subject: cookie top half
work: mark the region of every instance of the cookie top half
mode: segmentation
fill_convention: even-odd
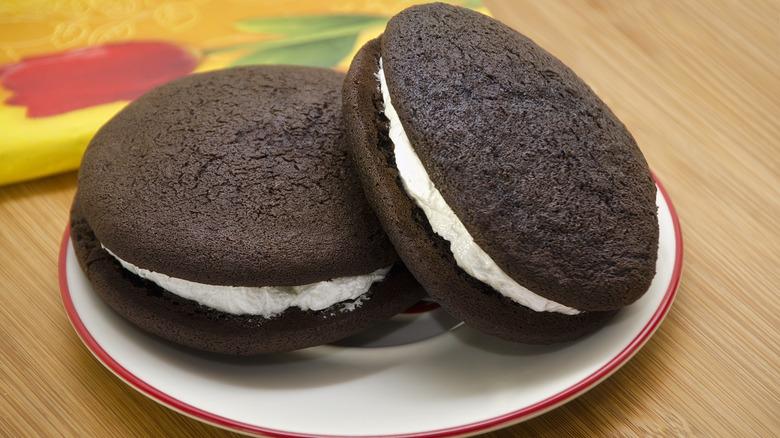
[[[120,258],[137,266],[174,277],[207,284],[242,286],[282,286],[307,284],[339,277],[365,274],[394,263],[398,258],[365,199],[360,184],[351,167],[343,139],[340,92],[344,74],[324,69],[282,66],[250,66],[192,75],[164,85],[137,99],[100,129],[85,152],[79,172],[77,196],[85,218],[101,243]]]
[[[580,309],[607,310],[630,304],[646,291],[654,275],[658,238],[654,181],[647,164],[633,137],[607,106],[567,66],[526,37],[491,18],[467,9],[438,3],[411,7],[391,19],[381,39],[381,56],[389,94],[411,144],[437,189],[480,247],[514,280],[543,297]]]

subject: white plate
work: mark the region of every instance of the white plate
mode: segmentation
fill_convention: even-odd
[[[670,308],[680,280],[682,264],[682,241],[678,220],[668,196],[659,183],[660,246],[656,277],[650,289],[640,300],[618,313],[604,328],[580,340],[549,346],[530,346],[505,342],[482,334],[464,325],[443,333],[407,344],[374,348],[362,348],[328,345],[294,352],[246,358],[231,358],[194,352],[147,335],[113,312],[94,292],[79,267],[66,229],[60,255],[60,283],[64,304],[75,330],[95,357],[125,382],[154,400],[191,417],[227,429],[248,434],[290,437],[307,436],[354,436],[437,437],[482,433],[524,421],[561,405],[596,385],[629,360],[654,333]]]

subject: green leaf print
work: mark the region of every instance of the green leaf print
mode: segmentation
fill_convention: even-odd
[[[248,32],[279,37],[275,39],[211,49],[206,53],[214,53],[241,50],[250,52],[231,63],[232,66],[256,64],[275,64],[304,65],[322,67],[334,67],[351,53],[360,32],[371,27],[385,24],[388,17],[369,15],[299,15],[249,19],[234,23],[238,29]]]
[[[313,40],[290,44],[283,44],[271,42],[262,45],[258,45],[257,49],[235,61],[233,65],[273,64],[302,65],[320,67],[331,67],[336,65],[350,53],[356,41],[357,34],[333,38]]]
[[[253,33],[294,36],[307,35],[312,36],[316,35],[331,36],[350,34],[355,34],[368,27],[382,24],[388,21],[386,17],[367,15],[301,15],[297,16],[288,16],[250,19],[242,21],[236,23],[236,27],[241,30]]]

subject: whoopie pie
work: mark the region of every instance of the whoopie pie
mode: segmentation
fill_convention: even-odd
[[[71,236],[79,262],[96,292],[117,312],[142,329],[166,339],[199,350],[236,355],[288,351],[335,341],[367,328],[410,307],[425,295],[423,290],[403,266],[368,203],[347,154],[343,130],[341,92],[344,75],[331,70],[308,67],[274,66],[249,66],[191,75],[160,86],[131,103],[98,131],[85,152],[78,174],[78,190],[71,210]]]
[[[486,333],[517,342],[546,343],[571,340],[596,330],[621,308],[633,303],[647,291],[654,276],[658,247],[656,185],[643,155],[628,130],[586,84],[562,62],[524,36],[496,20],[469,9],[436,3],[410,7],[391,19],[382,35],[363,46],[352,62],[344,84],[344,116],[349,147],[369,201],[403,261],[427,291],[447,312]]]

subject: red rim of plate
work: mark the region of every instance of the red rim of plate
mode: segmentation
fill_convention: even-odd
[[[678,288],[682,272],[683,246],[681,231],[677,214],[666,191],[656,177],[656,183],[670,211],[675,237],[675,259],[671,279],[660,305],[648,322],[639,333],[624,349],[598,370],[571,387],[535,404],[492,418],[481,421],[448,428],[407,434],[389,435],[377,435],[374,437],[415,438],[433,438],[482,433],[507,426],[527,420],[551,410],[582,394],[608,377],[632,357],[649,339],[659,326],[670,309]],[[63,302],[69,318],[75,330],[89,350],[101,363],[122,380],[143,394],[160,403],[183,414],[218,427],[244,433],[276,437],[297,438],[313,435],[270,429],[225,418],[200,409],[181,401],[150,385],[127,370],[107,353],[92,336],[77,313],[68,288],[66,270],[66,257],[70,236],[69,227],[66,226],[61,245],[59,257],[59,281]],[[340,435],[314,435],[323,438],[336,438]]]

